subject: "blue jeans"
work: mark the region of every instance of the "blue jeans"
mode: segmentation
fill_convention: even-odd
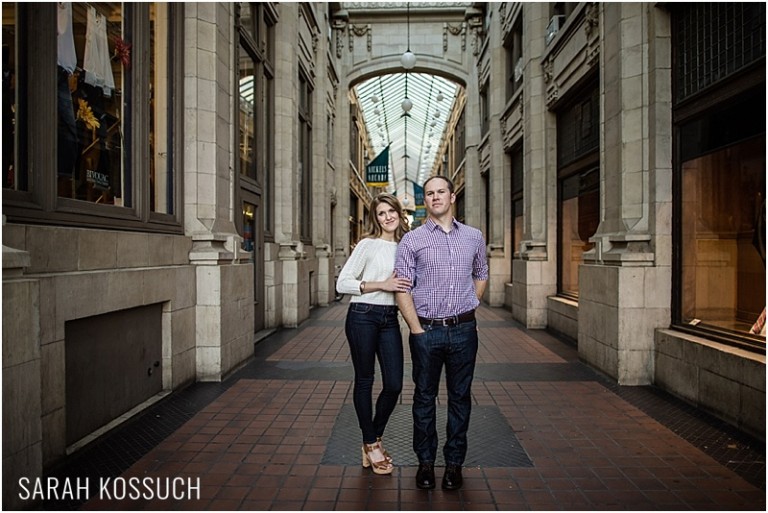
[[[377,437],[381,437],[398,400],[403,384],[403,348],[398,316],[398,310],[396,306],[377,305],[361,303],[350,303],[345,325],[345,329],[355,373],[354,383],[353,400],[364,443],[374,443]],[[375,361],[378,357],[382,378],[382,389],[376,401],[375,416],[372,407],[372,392],[375,374]]]
[[[410,335],[409,342],[413,366],[413,380],[415,384],[414,401],[412,410],[414,423],[413,438],[413,448],[420,463],[434,463],[438,444],[436,425],[436,403],[443,364],[445,366],[448,401],[447,423],[446,430],[447,438],[443,448],[443,453],[446,464],[462,465],[465,459],[467,448],[467,437],[471,408],[471,384],[473,379],[478,345],[477,325],[475,320],[452,326],[422,326],[427,331],[422,334]]]

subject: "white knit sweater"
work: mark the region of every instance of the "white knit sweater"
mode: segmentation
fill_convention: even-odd
[[[360,289],[360,281],[373,282],[384,281],[393,274],[397,243],[381,239],[365,238],[360,240],[342,269],[338,277],[336,288],[339,293],[353,295],[349,302],[361,302],[380,305],[395,305],[394,293],[386,291],[378,291],[361,294]]]

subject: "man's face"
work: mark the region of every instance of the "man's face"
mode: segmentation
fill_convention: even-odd
[[[438,217],[451,211],[452,206],[455,201],[455,194],[450,192],[447,182],[440,178],[436,178],[429,181],[424,188],[425,202],[425,206],[430,215]]]

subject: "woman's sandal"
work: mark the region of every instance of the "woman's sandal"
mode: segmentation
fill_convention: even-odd
[[[390,455],[383,446],[381,437],[377,437],[376,442],[376,444],[381,451],[384,456],[389,463],[392,463],[393,461],[392,457]]]
[[[374,452],[377,451],[383,456],[377,443],[371,444],[362,444],[362,466],[365,468],[371,467],[374,473],[383,475],[387,474],[391,474],[393,470],[393,466],[389,460],[385,457],[381,460],[374,461],[371,457]]]

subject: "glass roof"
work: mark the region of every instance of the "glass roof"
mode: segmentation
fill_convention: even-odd
[[[407,208],[413,206],[413,183],[420,185],[431,173],[444,132],[459,91],[459,85],[440,76],[420,73],[407,72],[377,76],[355,86],[354,90],[359,102],[374,155],[369,155],[370,161],[389,145],[390,149],[390,183],[388,191],[396,194]],[[412,107],[406,115],[402,105],[407,96],[412,102]]]

